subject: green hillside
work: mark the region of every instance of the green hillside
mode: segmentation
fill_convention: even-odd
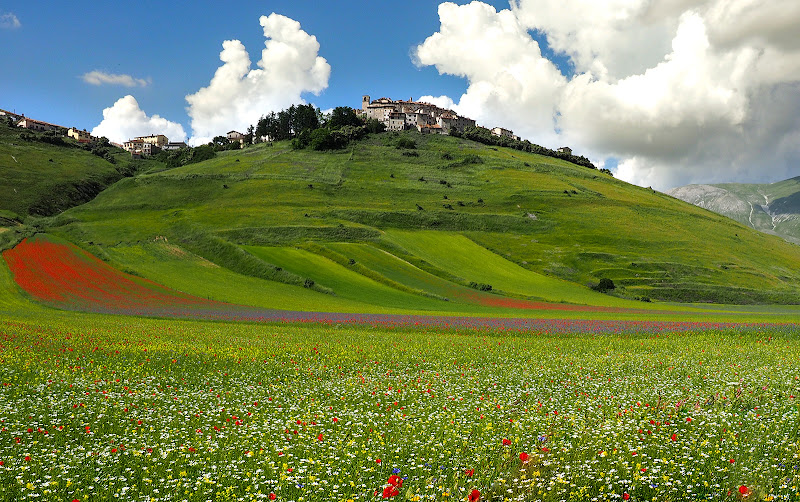
[[[95,148],[95,155],[90,149],[69,138],[56,137],[46,133],[37,133],[8,126],[4,121],[0,121],[0,227],[7,227],[14,222],[4,220],[23,220],[27,215],[50,216],[90,200],[104,189],[124,176],[143,170],[158,167],[157,163],[145,160],[131,161],[130,155],[120,149],[109,146]]]
[[[659,193],[625,183],[597,171],[557,159],[455,138],[407,133],[417,148],[397,148],[398,133],[382,133],[353,143],[344,151],[293,150],[287,142],[256,145],[240,151],[222,152],[209,161],[120,180],[91,201],[45,221],[44,230],[68,239],[126,271],[162,282],[167,286],[220,300],[279,307],[346,311],[400,309],[487,312],[498,298],[585,304],[616,308],[666,308],[639,299],[728,303],[799,303],[800,295],[800,247]],[[589,289],[603,278],[612,279],[617,288],[606,295]]]
[[[767,233],[780,236],[789,241],[800,244],[800,176],[770,184],[752,184],[730,183],[707,185],[689,185],[675,188],[667,192],[677,198],[726,216],[754,229]]]

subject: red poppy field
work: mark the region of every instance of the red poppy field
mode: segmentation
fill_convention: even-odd
[[[34,299],[44,304],[63,309],[114,312],[137,314],[167,313],[171,311],[185,311],[224,305],[170,290],[150,281],[122,273],[93,256],[68,243],[53,241],[44,236],[38,235],[23,241],[14,248],[4,252],[3,256],[18,285]]]

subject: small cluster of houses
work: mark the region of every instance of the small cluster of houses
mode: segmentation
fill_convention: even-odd
[[[408,101],[400,100],[394,100],[383,97],[373,101],[369,95],[363,95],[362,100],[361,115],[368,119],[375,119],[384,124],[389,131],[399,131],[415,129],[422,133],[450,135],[452,130],[463,132],[466,127],[476,127],[476,121],[466,117],[460,116],[452,110],[442,108],[426,102],[416,102],[410,97]],[[520,141],[520,137],[514,134],[512,130],[499,127],[495,127],[489,130],[495,136]],[[561,147],[556,151],[568,155],[572,155],[572,150],[568,147]]]
[[[188,146],[185,142],[170,142],[168,138],[162,134],[152,134],[147,136],[141,136],[130,139],[123,144],[122,148],[130,153],[135,158],[139,158],[154,155],[162,151],[174,151],[179,150]]]
[[[475,121],[466,117],[460,116],[451,110],[444,109],[429,103],[415,101],[410,97],[408,101],[400,100],[393,100],[383,97],[371,102],[370,95],[363,95],[361,112],[368,119],[375,119],[384,124],[388,131],[401,131],[411,129],[416,129],[422,133],[439,134],[449,135],[451,130],[463,131],[467,127],[475,127]]]
[[[43,132],[50,131],[59,132],[68,137],[73,138],[79,142],[84,143],[90,143],[97,139],[84,129],[82,130],[74,127],[70,128],[33,119],[29,117],[25,117],[24,114],[18,114],[5,110],[0,109],[0,118],[10,118],[17,127],[39,132]]]
[[[53,131],[74,139],[81,143],[92,143],[97,139],[84,129],[82,130],[74,127],[70,128],[26,117],[22,114],[0,109],[0,119],[10,118],[17,127],[39,132]],[[153,155],[163,150],[168,151],[176,150],[187,147],[186,142],[170,142],[164,134],[153,134],[148,136],[142,136],[131,139],[121,145],[115,143],[111,143],[129,152],[134,157],[140,157]]]
[[[389,131],[398,131],[415,129],[422,133],[439,134],[449,135],[453,129],[462,133],[466,127],[476,127],[475,120],[461,116],[452,110],[442,108],[430,103],[414,101],[411,97],[408,101],[400,100],[394,100],[383,97],[373,101],[369,95],[363,95],[362,100],[361,114],[365,115],[367,119],[375,119],[384,124]],[[490,130],[496,136],[519,140],[519,136],[514,135],[513,131],[500,127],[496,127]]]

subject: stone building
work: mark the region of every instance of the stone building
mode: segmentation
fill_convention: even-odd
[[[25,129],[42,132],[47,131],[57,131],[65,129],[61,126],[40,121],[25,117],[17,122],[17,127],[25,128]]]
[[[148,156],[153,155],[161,151],[161,149],[169,143],[168,138],[162,134],[157,135],[140,136],[123,143],[123,148],[135,156]]]
[[[75,139],[79,142],[84,143],[92,142],[93,138],[90,133],[84,130],[82,130],[72,127],[67,132],[67,136]]]
[[[496,127],[491,129],[491,133],[495,136],[500,137],[506,137],[515,140],[519,140],[521,137],[514,135],[513,131],[500,127]]]

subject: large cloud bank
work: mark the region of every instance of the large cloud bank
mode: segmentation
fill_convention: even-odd
[[[440,29],[417,47],[413,56],[419,65],[434,65],[439,72],[464,77],[469,83],[466,93],[454,100],[446,96],[425,98],[444,103],[453,102],[456,110],[487,126],[502,125],[533,141],[551,147],[567,145],[601,164],[607,158],[619,159],[617,176],[628,181],[661,189],[692,182],[725,181],[772,181],[800,174],[800,39],[795,32],[800,23],[800,4],[795,0],[590,0],[518,0],[499,12],[480,1],[461,6],[446,2],[439,6]],[[553,52],[568,58],[575,72],[568,78],[544,54],[531,32],[544,34]]]
[[[213,137],[235,129],[243,132],[250,125],[255,124],[262,115],[285,108],[294,103],[302,103],[301,94],[305,92],[319,93],[327,87],[331,69],[326,60],[318,55],[320,46],[316,38],[302,30],[298,22],[284,16],[275,13],[259,18],[266,41],[256,68],[252,69],[249,55],[242,43],[237,40],[224,41],[220,58],[223,64],[217,70],[209,85],[186,97],[193,136],[191,142],[195,144],[207,142]]]
[[[102,122],[92,130],[91,135],[99,137],[105,136],[113,142],[122,143],[134,137],[155,134],[164,134],[173,142],[186,140],[186,134],[182,126],[178,123],[172,122],[157,115],[148,116],[140,107],[136,99],[132,95],[128,95],[115,102],[113,106],[104,109]]]

